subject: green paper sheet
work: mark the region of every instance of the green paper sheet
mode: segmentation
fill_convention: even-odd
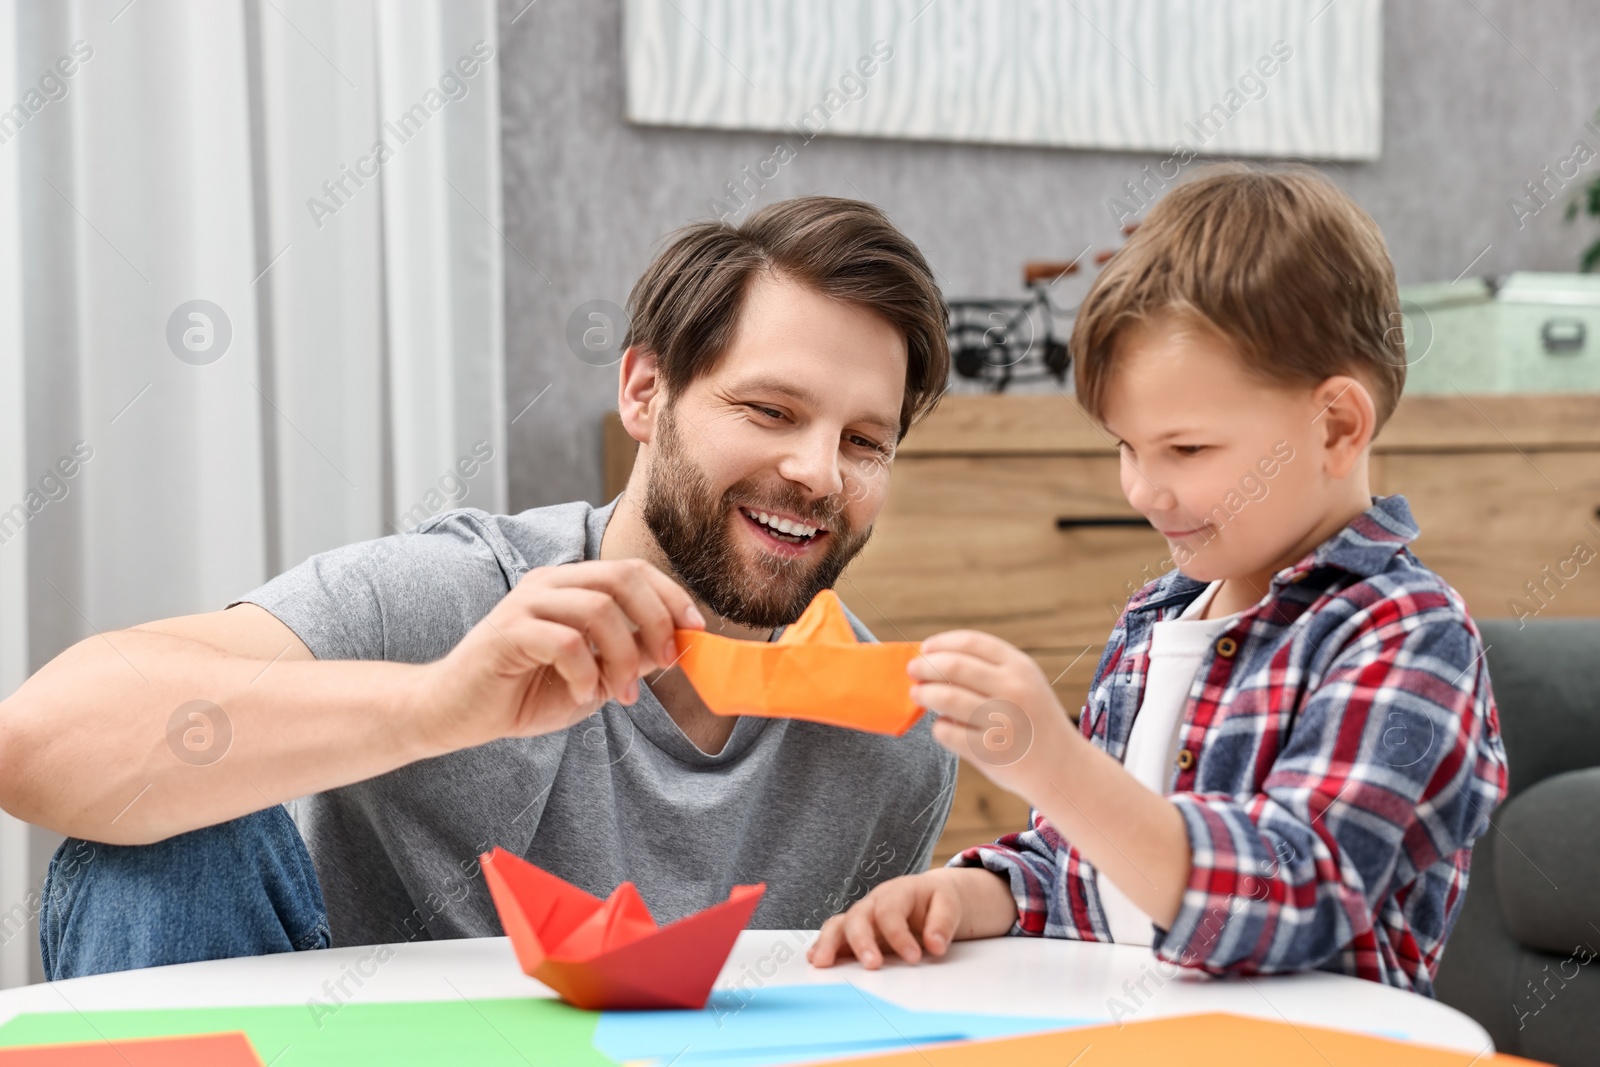
[[[386,1067],[436,1067],[468,1063],[474,1067],[569,1067],[616,1067],[597,1051],[592,1040],[600,1015],[541,998],[379,1003],[347,1002],[330,1012],[325,1004],[280,1006],[34,1013],[21,1015],[0,1027],[0,1047],[240,1030],[245,1031],[264,1063],[276,1067],[348,1067],[352,1064],[382,1064]]]

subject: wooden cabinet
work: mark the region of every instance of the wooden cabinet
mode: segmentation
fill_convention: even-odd
[[[1600,450],[1505,450],[1500,452],[1391,454],[1382,458],[1377,492],[1406,494],[1423,534],[1412,545],[1415,554],[1452,583],[1477,617],[1600,616]]]
[[[1126,584],[1146,566],[1156,575],[1168,554],[1164,540],[1129,507],[1118,487],[1118,459],[1113,455],[911,455],[896,459],[889,497],[867,547],[850,568],[839,592],[870,627],[913,641],[959,625],[985,629],[1025,649],[1076,648],[1102,641],[1130,592]],[[1137,524],[1057,528],[1059,519],[1123,519]]]
[[[1130,593],[1161,572],[1169,555],[1164,540],[1139,520],[1120,493],[1115,445],[1069,398],[1050,396],[951,396],[901,444],[893,469],[891,493],[867,547],[840,579],[839,595],[881,638],[914,641],[944,629],[969,626],[991,631],[1034,654],[1073,714],[1082,706],[1106,636]],[[1514,617],[1519,603],[1542,617],[1600,615],[1600,395],[1564,394],[1548,396],[1425,396],[1405,399],[1374,445],[1373,492],[1406,494],[1422,531],[1413,551],[1459,589],[1476,617]],[[965,765],[937,859],[1023,825],[1028,807]],[[621,491],[631,440],[608,428],[608,494]]]

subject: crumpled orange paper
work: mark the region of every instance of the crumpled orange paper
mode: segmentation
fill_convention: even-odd
[[[700,631],[677,630],[675,636],[681,654],[678,663],[710,710],[719,715],[791,718],[897,736],[905,733],[924,713],[908,695],[912,680],[906,673],[907,664],[920,653],[914,642],[858,642],[837,594],[824,589],[777,641],[768,643],[736,640]]]

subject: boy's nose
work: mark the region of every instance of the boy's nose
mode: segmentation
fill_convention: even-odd
[[[1130,465],[1126,470],[1124,480],[1125,494],[1130,504],[1138,511],[1148,516],[1154,513],[1172,510],[1176,503],[1175,495],[1169,490],[1157,484],[1147,475],[1136,467]]]

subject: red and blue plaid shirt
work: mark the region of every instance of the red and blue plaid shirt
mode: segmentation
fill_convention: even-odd
[[[1419,534],[1403,496],[1382,499],[1304,559],[1274,576],[1267,596],[1219,634],[1198,670],[1179,729],[1180,750],[1167,796],[1184,818],[1192,854],[1190,877],[1173,927],[1153,933],[1157,957],[1216,974],[1330,970],[1430,995],[1436,967],[1466,890],[1472,845],[1506,791],[1506,765],[1480,637],[1458,594],[1405,548]],[[1013,934],[1111,941],[1093,866],[1035,809],[1030,828],[962,852],[951,865],[982,866],[1009,878],[1019,915]],[[1206,586],[1173,570],[1132,596],[1107,643],[1078,725],[1092,743],[1121,760],[1145,689],[1153,623],[1176,617]]]

